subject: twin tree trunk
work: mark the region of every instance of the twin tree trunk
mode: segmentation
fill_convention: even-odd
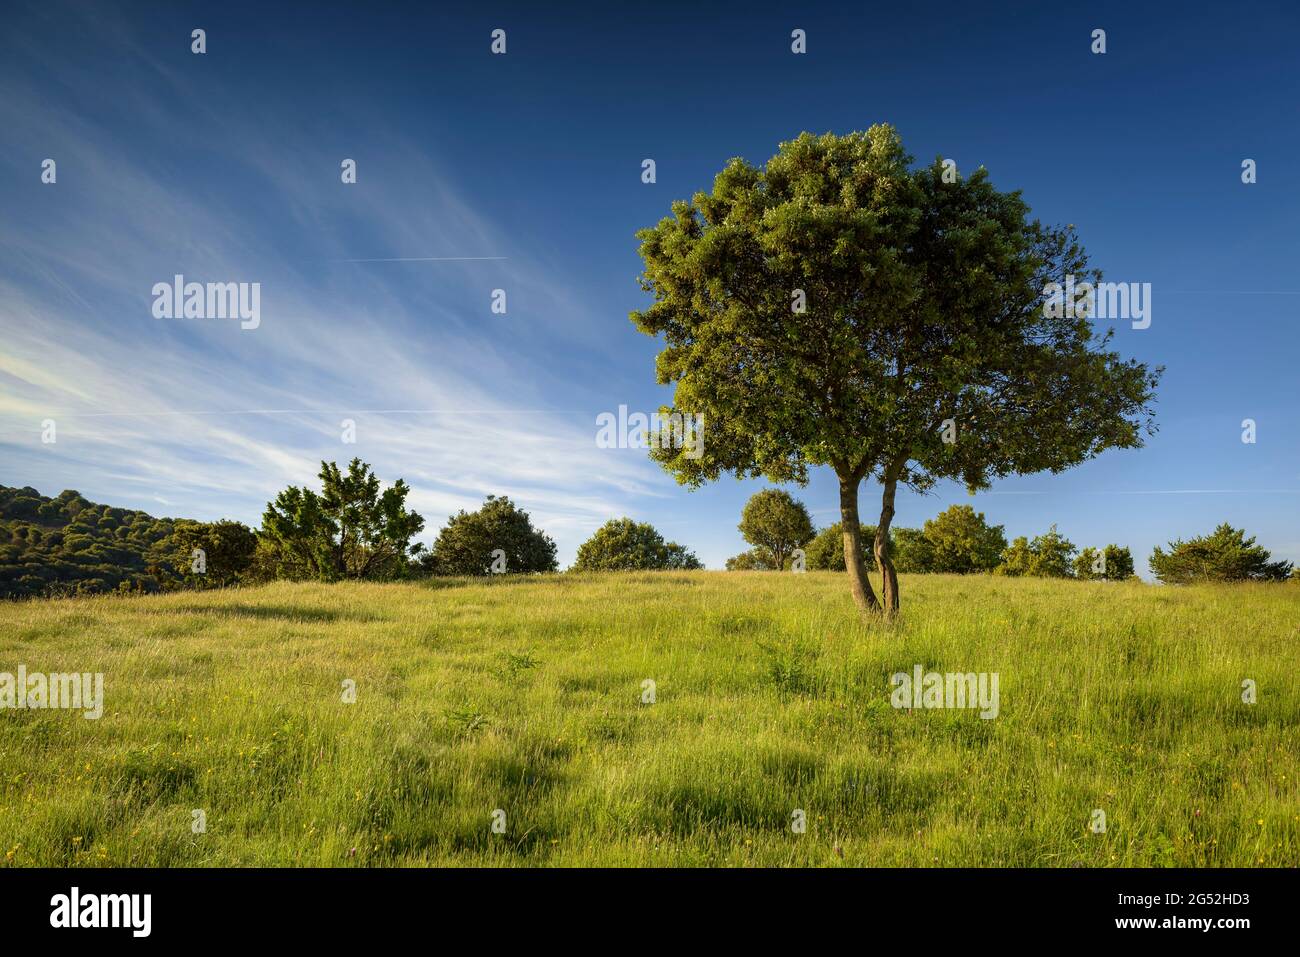
[[[861,476],[840,477],[840,503],[845,562],[854,601],[862,611],[883,611],[892,617],[899,609],[898,581],[889,544],[889,530],[893,519],[897,477],[895,470],[889,469],[885,477],[881,514],[872,548],[877,566],[881,571],[883,604],[876,598],[863,559],[861,530],[858,509],[858,492]]]

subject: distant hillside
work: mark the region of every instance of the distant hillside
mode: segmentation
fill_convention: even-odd
[[[152,516],[144,512],[112,507],[91,502],[70,489],[53,498],[45,497],[31,487],[15,488],[0,486],[0,598],[92,593],[123,590],[152,591],[160,589],[158,565],[160,544],[173,532],[177,520]]]

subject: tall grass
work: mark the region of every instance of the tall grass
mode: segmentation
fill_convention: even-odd
[[[104,672],[106,702],[98,722],[69,711],[0,710],[0,860],[12,865],[762,865],[1293,866],[1300,862],[1300,587],[1243,585],[1182,588],[945,576],[903,577],[904,614],[895,624],[864,622],[853,610],[842,575],[698,572],[594,575],[417,584],[273,585],[257,589],[0,604],[0,671]],[[893,709],[888,678],[917,664],[934,671],[999,673],[1000,716],[986,721],[972,711]],[[1257,704],[1242,703],[1242,680],[1257,682]],[[1105,833],[1089,829],[1095,808],[1106,812]],[[193,834],[194,810],[205,811],[206,833]],[[355,681],[356,703],[343,702],[343,681]],[[493,833],[494,811],[504,811],[504,833]],[[791,828],[797,809],[806,815],[806,832]]]

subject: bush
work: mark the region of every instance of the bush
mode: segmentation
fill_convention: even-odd
[[[994,570],[996,574],[1011,576],[1072,577],[1076,546],[1059,534],[1054,523],[1048,532],[1029,541],[1025,536],[1018,536],[1003,553],[1001,562]]]
[[[1201,581],[1212,582],[1257,581],[1283,581],[1292,574],[1292,563],[1285,561],[1270,561],[1270,553],[1261,546],[1256,545],[1254,537],[1246,538],[1244,531],[1223,523],[1211,534],[1184,542],[1180,540],[1170,543],[1168,553],[1156,546],[1149,561],[1150,569],[1160,581],[1171,584],[1183,584]]]
[[[920,534],[922,541],[910,546],[916,554],[918,563],[924,563],[926,567],[917,570],[961,574],[992,571],[1000,562],[1007,545],[1002,526],[991,526],[987,524],[983,513],[978,513],[969,505],[953,505],[934,518],[926,521]]]
[[[844,552],[842,524],[836,523],[818,532],[805,548],[806,566],[809,570],[846,571]],[[861,525],[861,538],[863,559],[867,569],[874,572],[876,566],[873,551],[873,544],[876,531],[875,526]]]
[[[488,575],[504,561],[504,573],[530,573],[555,571],[558,567],[555,544],[546,534],[532,525],[529,515],[504,496],[500,497],[489,495],[480,509],[474,512],[460,511],[449,519],[447,525],[441,530],[423,567],[439,575]]]
[[[572,571],[658,570],[698,569],[704,567],[697,558],[684,547],[674,542],[666,542],[650,523],[637,523],[628,517],[610,520],[580,546]]]
[[[765,571],[776,570],[775,559],[764,549],[756,547],[726,560],[725,567],[727,571]]]

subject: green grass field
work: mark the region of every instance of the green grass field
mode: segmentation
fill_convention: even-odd
[[[421,865],[1294,866],[1300,862],[1300,588],[1284,585],[1179,588],[980,577],[904,576],[902,618],[893,625],[863,622],[854,612],[843,575],[691,572],[328,586],[284,583],[248,590],[0,604],[0,670],[104,672],[105,714],[96,722],[70,710],[0,710],[0,857],[8,866]],[[971,711],[894,709],[888,677],[918,664],[929,670],[1000,674],[1000,716],[988,721]],[[1242,703],[1242,680],[1257,682],[1257,704]],[[1089,829],[1094,808],[1106,812],[1106,833]],[[193,810],[206,812],[206,833],[192,833]],[[355,681],[356,703],[343,702],[343,681]],[[655,702],[642,703],[644,680],[655,681]],[[493,833],[495,810],[504,811],[505,833]],[[805,812],[806,832],[792,829],[795,810]]]

